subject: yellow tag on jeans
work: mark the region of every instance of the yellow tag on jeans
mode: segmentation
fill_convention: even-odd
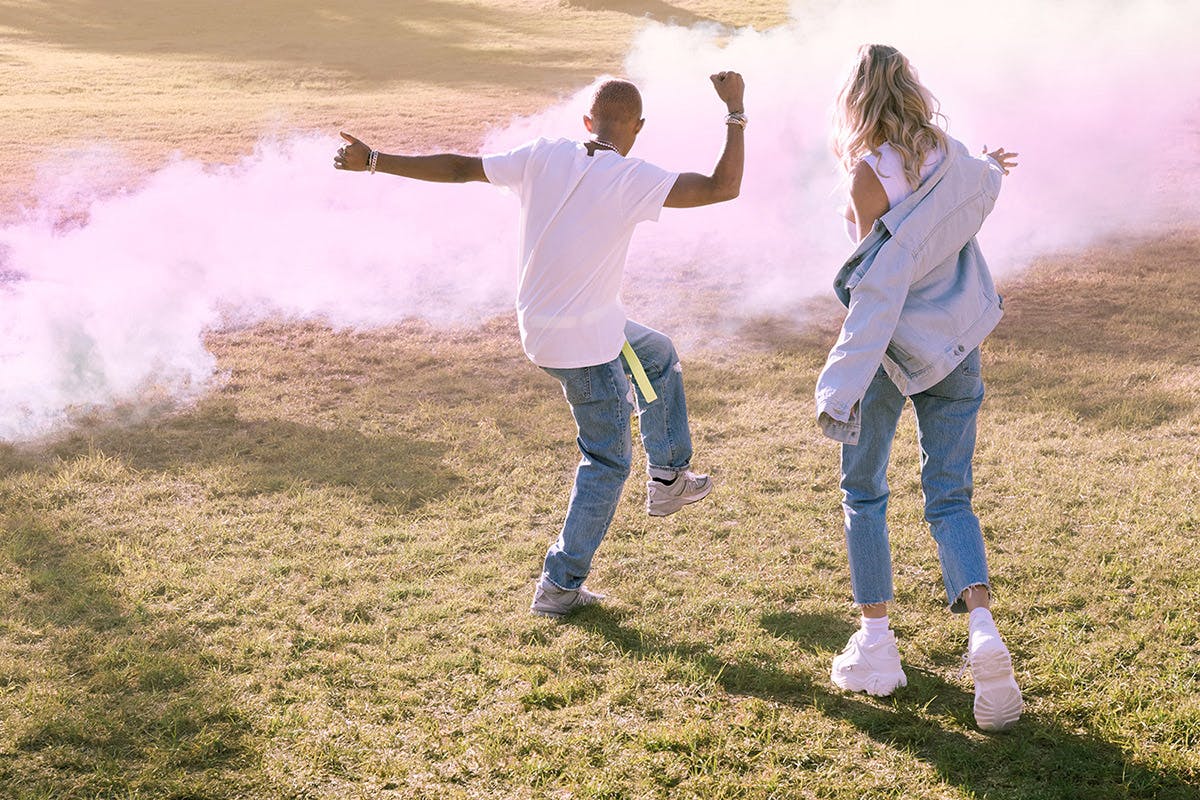
[[[630,369],[637,385],[647,403],[652,403],[657,399],[657,395],[638,357],[629,342],[627,340],[622,347],[621,353]]]

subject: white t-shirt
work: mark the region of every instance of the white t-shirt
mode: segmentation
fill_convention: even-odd
[[[483,167],[489,182],[511,189],[521,201],[520,270],[516,308],[524,351],[536,365],[554,368],[573,368],[606,363],[617,357],[624,342],[625,313],[620,298],[622,275],[633,228],[640,222],[656,220],[678,175],[638,159],[626,158],[613,151],[598,148],[591,157],[583,143],[564,139],[539,139],[510,151],[483,157]]]

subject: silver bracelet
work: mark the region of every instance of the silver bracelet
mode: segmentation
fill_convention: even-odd
[[[368,165],[369,173],[373,175],[376,171],[379,154],[378,150],[372,150],[370,153]]]
[[[748,123],[748,118],[743,112],[730,112],[725,119],[726,124],[735,124],[744,129]]]

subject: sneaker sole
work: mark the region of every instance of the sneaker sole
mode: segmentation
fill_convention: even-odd
[[[602,599],[588,603],[578,604],[564,610],[554,610],[530,606],[530,613],[535,616],[549,618],[560,619],[585,608],[602,605]]]
[[[711,479],[703,493],[687,499],[679,498],[672,498],[667,507],[647,505],[647,512],[650,516],[657,517],[663,517],[668,516],[678,511],[687,505],[700,501],[709,495],[714,487],[715,483]]]
[[[972,659],[971,666],[975,684],[974,716],[979,729],[991,732],[1003,731],[1014,725],[1019,719],[1023,710],[1023,698],[1013,675],[1010,655],[1006,649],[999,649],[993,652],[982,653]]]
[[[835,686],[845,691],[862,692],[875,697],[888,697],[898,689],[907,685],[906,675],[902,672],[894,675],[872,675],[861,681],[856,681],[831,672],[831,679]]]
[[[531,608],[530,613],[535,616],[558,619],[565,617],[569,612],[555,612]]]

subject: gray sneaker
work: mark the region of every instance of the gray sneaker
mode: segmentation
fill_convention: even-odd
[[[605,595],[590,591],[585,585],[575,590],[566,590],[558,587],[543,578],[536,586],[534,598],[529,609],[534,615],[557,618],[563,617],[579,608],[599,603],[605,599]]]
[[[675,513],[685,505],[699,501],[708,495],[715,484],[710,476],[685,471],[680,473],[672,484],[668,485],[652,479],[647,482],[647,496],[646,507],[648,515],[662,517]]]

